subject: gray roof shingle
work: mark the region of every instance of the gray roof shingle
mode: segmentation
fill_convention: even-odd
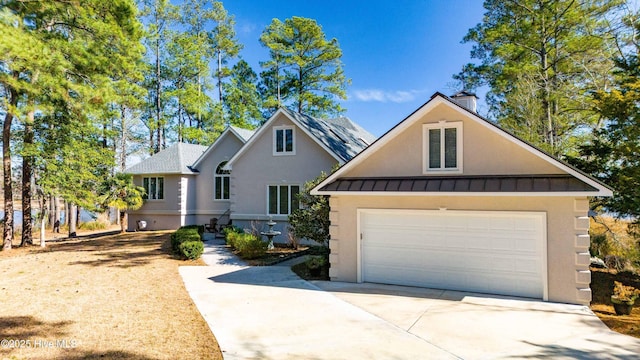
[[[289,115],[296,120],[302,125],[315,137],[336,155],[346,162],[363,150],[370,144],[377,138],[357,124],[345,117],[340,117],[332,119],[320,119],[298,113],[285,108],[281,108]]]
[[[124,172],[134,174],[195,174],[198,172],[189,168],[200,156],[207,148],[206,146],[183,143],[177,143],[132,166]]]
[[[245,142],[249,140],[249,138],[251,138],[256,131],[257,130],[253,130],[242,128],[241,128],[234,126],[230,126],[244,141]]]

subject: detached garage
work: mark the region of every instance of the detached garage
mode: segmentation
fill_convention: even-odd
[[[586,304],[591,300],[589,262],[588,212],[590,196],[611,196],[611,189],[525,142],[507,133],[458,103],[473,104],[475,96],[463,93],[453,99],[437,93],[428,102],[313,189],[312,194],[330,196],[331,241],[330,276],[333,281],[382,283],[525,297],[558,302]]]

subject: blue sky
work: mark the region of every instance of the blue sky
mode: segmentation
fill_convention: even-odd
[[[470,61],[471,44],[462,44],[461,40],[468,30],[481,21],[484,11],[481,1],[464,0],[454,1],[421,0],[371,1],[346,1],[326,0],[322,1],[288,0],[266,1],[229,0],[222,2],[229,13],[235,16],[237,38],[244,46],[241,55],[258,74],[261,70],[258,62],[268,60],[268,52],[258,42],[260,34],[273,18],[285,19],[294,16],[313,18],[322,26],[327,38],[337,38],[342,50],[345,75],[353,81],[347,90],[348,99],[342,103],[347,116],[377,136],[381,135],[424,103],[437,91],[450,95],[454,92],[452,75],[458,72],[464,64]],[[482,102],[478,112],[483,113]]]

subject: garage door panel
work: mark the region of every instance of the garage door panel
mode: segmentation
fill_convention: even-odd
[[[544,214],[535,213],[429,211],[417,211],[389,210],[385,211],[362,211],[360,218],[360,229],[363,235],[361,242],[361,277],[363,281],[479,292],[542,298],[544,290]]]

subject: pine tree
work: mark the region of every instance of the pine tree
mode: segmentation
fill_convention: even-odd
[[[640,44],[636,43],[637,36],[640,32],[640,14],[632,14],[625,19],[619,42],[622,53],[616,58],[615,83],[612,89],[599,91],[593,94],[593,107],[602,118],[604,126],[595,132],[593,139],[579,146],[579,156],[567,159],[573,164],[605,182],[614,189],[614,197],[597,199],[591,205],[596,208],[603,207],[607,211],[622,217],[630,217],[634,220],[637,230],[640,225]]]
[[[209,35],[210,41],[215,53],[217,64],[214,77],[216,78],[219,100],[223,107],[225,106],[225,98],[224,93],[223,80],[231,74],[231,72],[227,65],[229,60],[236,57],[243,46],[237,42],[234,26],[235,26],[235,20],[233,16],[229,16],[222,2],[217,1],[213,3],[213,18],[216,22],[216,26],[212,30]]]
[[[146,35],[145,42],[153,60],[146,78],[146,87],[148,91],[149,101],[147,112],[147,125],[149,132],[149,149],[151,154],[157,153],[166,146],[166,129],[167,125],[166,106],[164,95],[167,79],[165,63],[166,59],[166,47],[173,35],[171,27],[178,17],[178,8],[171,4],[169,0],[145,0],[141,1],[142,8],[141,17],[147,21]]]
[[[103,172],[113,161],[113,153],[96,145],[103,128],[99,127],[114,100],[113,76],[118,74],[141,54],[139,44],[141,28],[136,19],[136,8],[131,0],[115,0],[105,3],[99,0],[81,1],[26,2],[20,1],[3,1],[0,29],[3,40],[0,44],[1,61],[0,82],[17,94],[17,101],[11,109],[12,119],[21,119],[24,133],[21,152],[23,163],[23,209],[25,228],[23,232],[23,243],[31,243],[30,216],[32,168],[38,172],[39,186],[49,192],[62,191],[66,197],[79,199],[76,203],[90,203],[96,194],[89,196],[96,187],[82,179],[72,178],[90,173]],[[59,158],[50,158],[54,163],[73,164],[72,170],[59,167],[57,173],[47,171],[52,167],[43,159],[54,154]],[[47,131],[63,130],[58,138],[47,137]],[[5,141],[5,161],[11,158],[9,141]],[[12,221],[5,224],[5,245],[9,237]],[[11,124],[5,120],[6,137],[10,136]],[[110,155],[112,161],[96,156],[98,152]],[[60,138],[70,139],[67,143],[57,143]],[[92,190],[83,193],[82,187]],[[53,179],[54,173],[61,176]],[[46,183],[57,185],[47,187]],[[5,201],[5,209],[10,201]]]
[[[223,88],[226,94],[226,100],[224,104],[225,110],[230,124],[236,126],[244,128],[253,128],[258,125],[262,116],[260,109],[260,97],[257,87],[258,77],[246,61],[241,60],[232,68],[229,82],[224,84]]]
[[[601,0],[591,1],[557,0],[546,1],[530,0],[486,0],[484,4],[486,11],[483,22],[469,30],[463,41],[473,43],[472,58],[478,59],[480,64],[466,64],[461,73],[455,76],[467,91],[488,84],[487,102],[490,108],[490,117],[508,130],[556,155],[568,153],[575,149],[576,136],[597,125],[597,117],[590,109],[588,93],[605,88],[611,81],[610,71],[613,66],[611,59],[613,48],[606,15],[617,8],[621,1]]]
[[[263,88],[269,88],[271,93],[266,100],[267,106],[273,106],[274,98],[280,104],[293,106],[296,111],[314,116],[323,116],[340,113],[345,111],[335,99],[346,99],[346,87],[349,83],[344,74],[341,61],[342,52],[336,39],[327,40],[322,29],[315,20],[301,17],[293,17],[282,22],[276,19],[264,30],[260,38],[261,44],[269,49],[270,60],[261,64],[267,70],[262,73]]]

